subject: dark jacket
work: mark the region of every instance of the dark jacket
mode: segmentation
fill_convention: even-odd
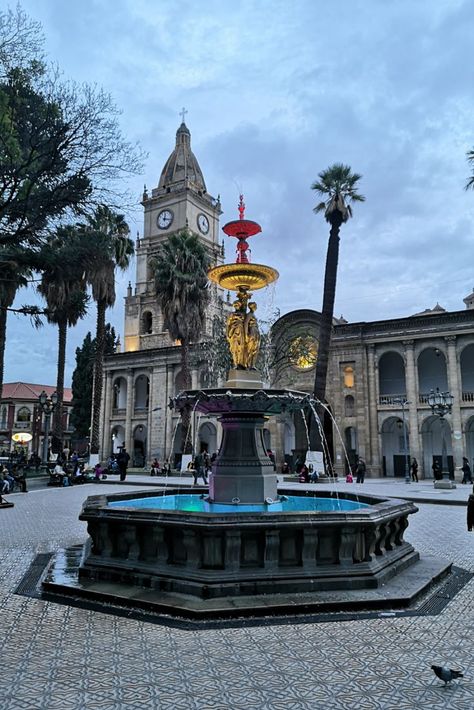
[[[472,531],[474,526],[474,493],[469,496],[467,507],[467,525],[468,531]]]

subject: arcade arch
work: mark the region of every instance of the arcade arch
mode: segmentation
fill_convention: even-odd
[[[407,425],[398,416],[391,416],[384,420],[381,429],[383,470],[386,477],[400,477],[405,476],[406,464],[406,459],[409,454],[410,449],[409,442],[409,434]],[[405,440],[407,443],[407,451],[405,448]]]
[[[121,425],[117,425],[112,428],[111,435],[112,443],[111,450],[113,454],[118,454],[121,448],[123,448],[125,444],[125,428]]]
[[[138,467],[144,467],[146,463],[147,453],[147,426],[143,424],[139,424],[134,428],[133,435],[133,441],[132,460],[134,465]]]
[[[210,422],[205,422],[199,427],[197,451],[201,452],[206,451],[211,455],[217,451],[217,431],[215,425]]]
[[[474,463],[474,415],[467,421],[465,431],[466,451],[466,455],[469,461],[472,470]]]
[[[437,461],[442,468],[443,457],[447,457],[447,462],[450,473],[454,474],[454,469],[452,447],[452,436],[451,427],[447,419],[432,415],[426,418],[423,422],[421,428],[423,456],[423,462],[425,478],[432,477],[432,466],[434,461]]]

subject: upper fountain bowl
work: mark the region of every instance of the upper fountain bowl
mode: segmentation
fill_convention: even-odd
[[[186,408],[190,410],[195,409],[204,414],[243,413],[262,413],[266,415],[288,412],[299,411],[313,402],[310,394],[304,392],[285,390],[260,390],[240,388],[215,388],[215,389],[183,391],[174,398],[170,399],[170,408],[175,408],[180,411]]]
[[[250,263],[231,263],[214,267],[209,270],[208,275],[209,279],[216,283],[223,288],[236,291],[242,288],[249,290],[255,290],[260,289],[272,283],[278,279],[279,275],[278,271],[271,267],[265,265]]]

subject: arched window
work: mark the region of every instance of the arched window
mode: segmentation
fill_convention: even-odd
[[[21,407],[17,412],[17,416],[16,418],[17,422],[30,422],[31,420],[31,412],[29,408],[25,407]]]
[[[474,344],[468,344],[462,351],[460,357],[461,380],[462,384],[462,397],[463,401],[474,402]]]
[[[351,388],[355,387],[354,386],[354,368],[349,365],[344,367],[343,371],[343,375],[344,387]]]
[[[431,389],[436,390],[437,387],[442,391],[448,390],[447,369],[445,355],[439,348],[429,347],[422,351],[419,356],[417,361],[418,367],[418,375],[420,395],[425,395],[429,393]]]
[[[112,405],[114,409],[126,409],[127,393],[127,383],[124,377],[119,377],[114,381],[113,388],[113,405]]]
[[[353,396],[348,394],[345,398],[344,405],[344,410],[345,416],[354,416],[355,412],[355,401]]]
[[[142,316],[142,334],[151,334],[153,329],[153,317],[151,312],[149,311],[145,311]]]
[[[405,366],[403,358],[400,353],[394,351],[390,351],[385,353],[380,357],[378,369],[379,373],[379,392],[380,396],[403,396],[406,394],[405,371]]]
[[[7,407],[5,406],[3,406],[1,416],[1,428],[4,429],[6,428],[7,424]]]
[[[147,376],[142,374],[143,375],[139,375],[135,381],[135,410],[140,409],[147,409],[149,401],[149,380]]]

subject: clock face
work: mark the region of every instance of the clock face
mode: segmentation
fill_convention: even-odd
[[[197,218],[197,221],[198,227],[201,232],[201,233],[206,234],[209,232],[209,222],[207,218],[204,214],[199,214]]]
[[[166,209],[161,211],[158,215],[157,220],[157,226],[161,229],[168,229],[172,223],[174,216],[172,210]]]

